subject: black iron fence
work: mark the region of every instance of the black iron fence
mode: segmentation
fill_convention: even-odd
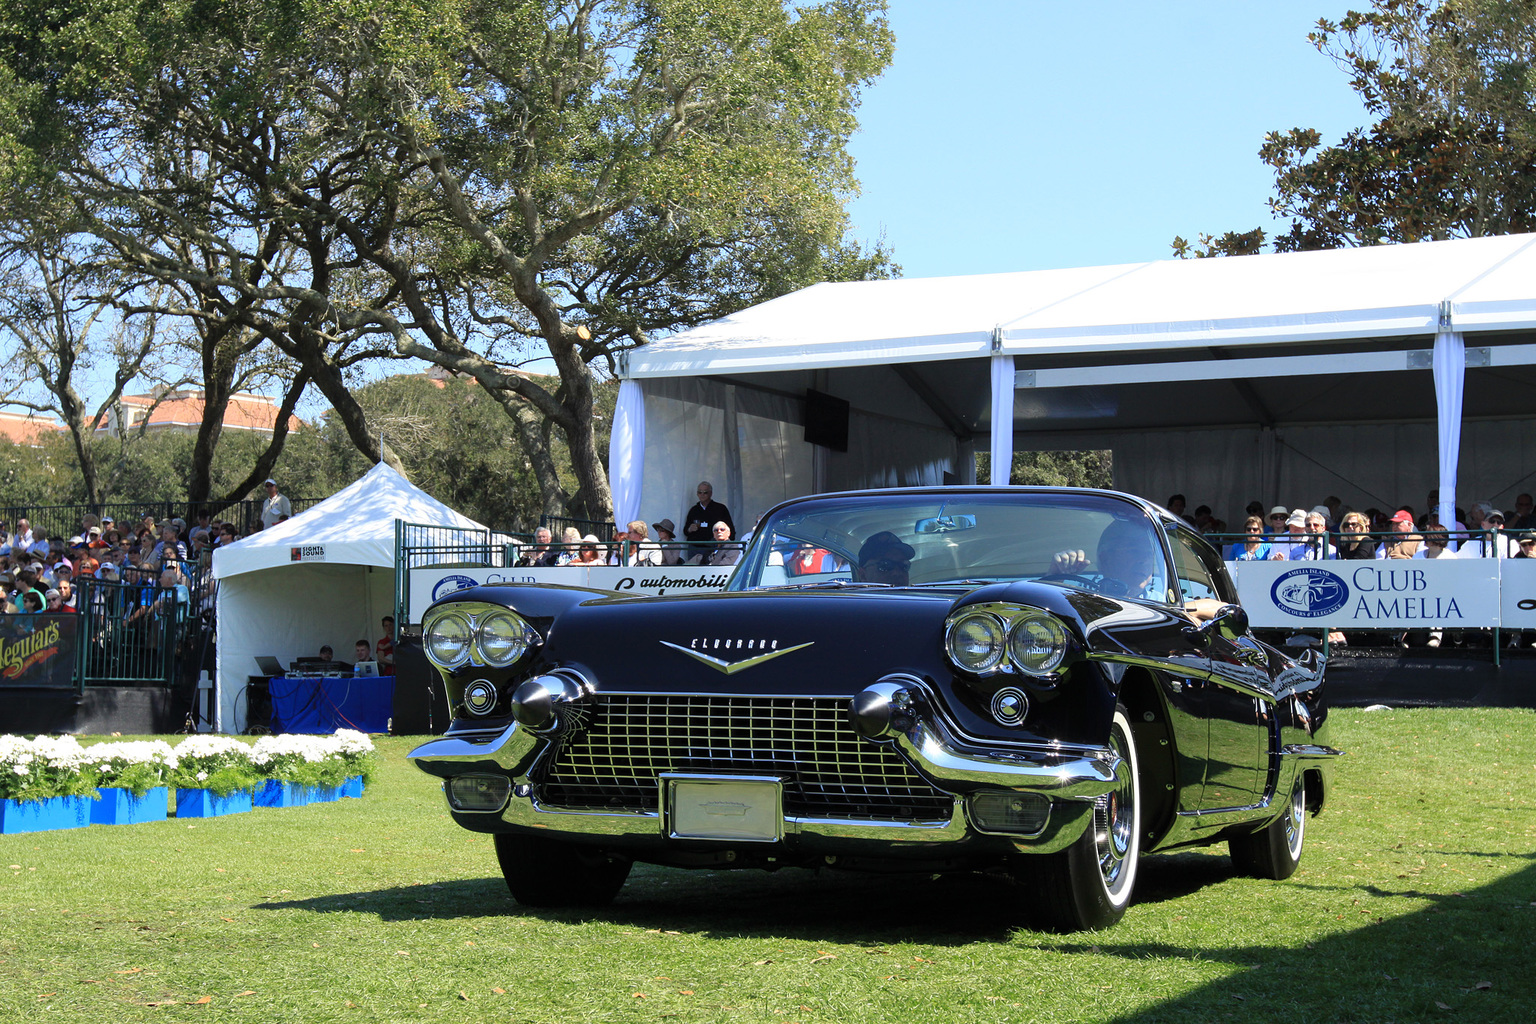
[[[539,526],[548,528],[557,541],[567,527],[574,527],[582,537],[591,535],[604,542],[611,541],[616,531],[616,523],[604,521],[594,521],[586,519],[542,514],[539,520]]]

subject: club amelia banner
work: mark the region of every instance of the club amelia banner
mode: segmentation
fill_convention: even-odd
[[[1387,559],[1358,561],[1332,560],[1301,562],[1231,562],[1242,604],[1253,626],[1264,628],[1412,628],[1425,626],[1487,628],[1500,625],[1500,568],[1507,563],[1497,559]],[[1535,609],[1530,620],[1536,624]]]

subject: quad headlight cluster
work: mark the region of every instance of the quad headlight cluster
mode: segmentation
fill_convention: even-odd
[[[1044,679],[1054,676],[1064,663],[1071,647],[1068,631],[1059,619],[1047,612],[1032,607],[995,603],[969,606],[953,614],[946,623],[945,641],[949,657],[960,669],[982,676],[1004,673],[1014,673]]]
[[[514,664],[542,640],[537,631],[517,614],[498,606],[455,605],[429,616],[423,624],[423,641],[426,654],[433,663],[449,671],[455,671],[470,663],[492,668],[505,668]]]

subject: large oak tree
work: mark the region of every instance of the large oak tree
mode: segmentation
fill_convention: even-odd
[[[417,0],[174,0],[20,0],[0,16],[8,96],[0,102],[0,186],[9,205],[46,193],[72,202],[77,232],[97,240],[102,261],[197,298],[170,311],[276,346],[323,392],[360,451],[387,458],[349,389],[361,364],[387,355],[419,357],[475,378],[516,424],[548,511],[608,518],[612,503],[595,431],[594,373],[609,374],[623,349],[818,280],[888,273],[887,254],[847,243],[844,204],[856,186],[847,150],[860,88],[888,64],[892,45],[880,0],[830,0],[787,7],[778,0],[591,0],[421,3]],[[564,435],[577,488],[568,494],[555,467],[550,427]],[[556,386],[517,367],[532,358],[552,362]]]

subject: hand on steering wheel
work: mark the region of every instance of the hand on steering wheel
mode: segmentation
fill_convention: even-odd
[[[1051,575],[1075,575],[1088,570],[1090,562],[1085,552],[1079,549],[1062,551],[1055,554],[1052,559],[1051,570]]]

